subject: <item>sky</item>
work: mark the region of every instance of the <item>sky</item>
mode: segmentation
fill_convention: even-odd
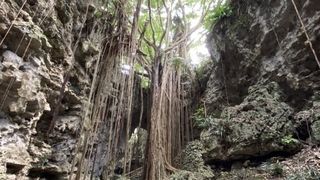
[[[206,46],[206,38],[207,32],[204,27],[203,24],[199,29],[192,33],[190,37],[191,47],[190,45],[189,53],[191,65],[196,66],[200,64],[203,61],[207,60],[210,56],[209,57],[209,52]],[[202,8],[199,4],[196,6],[191,7],[189,6],[185,6],[185,10],[187,14],[195,11],[196,17],[191,20],[190,24],[193,25],[197,24],[200,20],[201,12],[202,12]]]
[[[193,41],[192,46],[189,51],[189,55],[191,60],[191,64],[194,66],[196,66],[200,64],[203,61],[207,60],[210,56],[209,57],[209,52],[206,46],[206,34],[207,32],[202,28],[193,33],[190,38],[190,39],[192,43]]]

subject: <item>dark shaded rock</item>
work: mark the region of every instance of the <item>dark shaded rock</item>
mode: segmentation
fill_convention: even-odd
[[[301,148],[299,140],[310,140],[317,145],[319,137],[319,122],[316,96],[319,92],[320,86],[320,71],[310,48],[306,43],[306,39],[291,1],[253,0],[231,0],[232,16],[221,19],[213,26],[207,42],[212,59],[213,67],[202,100],[206,103],[207,112],[211,117],[211,124],[201,133],[201,140],[207,151],[204,155],[206,162],[243,160],[254,157],[260,157],[277,152],[288,154],[295,152]],[[300,13],[316,52],[320,51],[319,41],[320,4],[315,0],[295,2]]]
[[[299,139],[306,140],[311,143],[315,144],[319,144],[320,142],[320,104],[319,99],[315,98],[318,96],[313,96],[313,99],[312,106],[310,109],[298,112],[295,116],[294,119],[296,126],[296,128],[295,126],[297,136]]]
[[[223,107],[229,104],[233,105],[240,104],[248,94],[248,88],[253,85],[258,83],[262,84],[273,81],[277,82],[283,90],[283,101],[289,104],[297,112],[311,105],[309,101],[313,94],[319,87],[319,68],[311,51],[309,46],[305,44],[306,38],[300,27],[300,23],[290,0],[283,1],[261,0],[256,1],[250,0],[242,0],[238,1],[231,1],[230,5],[233,10],[233,16],[221,19],[212,29],[211,33],[208,39],[208,45],[214,64],[214,68],[210,77],[203,100],[208,104],[208,111],[217,114],[222,111]],[[316,52],[319,52],[320,46],[317,42],[320,37],[319,28],[320,30],[320,6],[317,0],[296,2]]]

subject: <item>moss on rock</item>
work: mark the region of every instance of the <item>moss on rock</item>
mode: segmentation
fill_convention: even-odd
[[[283,139],[290,136],[291,137],[294,132],[294,126],[289,117],[292,116],[293,110],[290,106],[280,100],[281,91],[277,83],[270,83],[266,85],[256,85],[249,88],[249,95],[244,100],[244,102],[237,106],[225,108],[220,118],[216,119],[212,122],[211,127],[201,133],[201,141],[206,149],[205,159],[210,160],[229,160],[244,159],[254,157],[263,156],[273,152],[290,152],[295,151],[300,148],[300,143],[296,140],[289,144],[284,144]]]
[[[205,165],[202,155],[204,153],[204,149],[203,145],[200,141],[196,140],[188,144],[186,148],[183,151],[181,155],[181,169],[170,176],[170,179],[175,180],[186,180],[184,179],[193,180],[202,180],[211,179],[215,176],[214,175],[211,169]]]

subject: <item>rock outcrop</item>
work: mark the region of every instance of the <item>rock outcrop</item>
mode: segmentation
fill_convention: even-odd
[[[240,104],[247,95],[249,87],[256,84],[266,84],[273,81],[278,83],[280,87],[284,92],[283,101],[287,103],[297,111],[304,109],[310,105],[310,99],[315,92],[319,87],[318,78],[319,68],[311,51],[306,41],[305,35],[301,29],[300,23],[290,0],[282,1],[273,1],[269,0],[265,1],[246,1],[242,0],[240,1],[231,1],[233,15],[229,17],[223,18],[213,27],[208,43],[212,58],[215,64],[210,79],[207,84],[207,88],[204,99],[211,111],[219,113],[226,104],[235,105]],[[307,1],[298,1],[297,5],[310,37],[314,46],[315,51],[319,52],[320,47],[318,42],[320,35],[318,30],[320,18],[319,16],[320,6],[316,0],[309,0]]]
[[[80,123],[81,123],[82,105],[87,96],[91,70],[90,64],[97,59],[97,52],[102,41],[98,36],[89,37],[85,35],[92,31],[88,25],[94,16],[95,6],[91,5],[87,6],[86,2],[73,0],[67,4],[63,1],[45,0],[33,1],[9,0],[0,2],[0,85],[0,179],[18,179],[37,178],[65,179],[69,171]],[[59,103],[64,79],[68,73],[71,80],[64,89],[63,97]],[[48,132],[55,111],[57,112],[52,132]],[[70,71],[71,64],[75,64]]]
[[[203,144],[199,141],[196,140],[187,145],[187,146],[183,151],[178,159],[180,161],[181,167],[179,167],[183,170],[180,170],[171,175],[170,179],[175,180],[181,180],[185,179],[192,180],[208,180],[214,178],[214,174],[211,170],[209,166],[205,165],[205,163],[202,156],[205,151]]]
[[[269,159],[273,156],[290,155],[304,148],[302,144],[319,145],[319,102],[318,97],[319,91],[320,69],[310,47],[291,0],[280,1],[264,0],[231,0],[229,5],[233,13],[227,17],[222,16],[212,28],[208,40],[208,44],[213,62],[211,74],[205,78],[210,78],[202,87],[206,87],[199,108],[205,109],[207,117],[202,125],[203,129],[200,136],[200,140],[204,148],[201,154],[206,163],[215,168],[222,166],[227,169],[237,169],[237,164],[239,160],[242,167],[249,167],[247,161]],[[320,47],[319,43],[320,37],[320,5],[317,0],[308,0],[306,1],[295,1],[297,7],[312,43],[315,51],[319,57]],[[233,176],[227,177],[224,179],[232,179]],[[310,163],[313,168],[319,168]]]
[[[292,114],[294,110],[285,103],[280,101],[279,88],[276,83],[271,83],[265,86],[259,84],[249,88],[249,94],[240,105],[225,108],[222,113],[221,118],[212,118],[206,130],[202,131],[201,136],[201,140],[204,145],[206,150],[204,156],[207,161],[224,161],[241,160],[264,156],[268,155],[272,153],[281,152],[289,154],[299,149],[299,142],[293,139],[289,142],[284,141],[293,137],[294,131],[294,124]]]
[[[293,136],[305,140],[310,136],[300,131],[308,124],[315,140],[318,136],[317,131],[318,123],[317,116],[305,115],[310,117],[307,123],[302,123],[294,117],[306,111],[316,112],[317,102],[316,98],[319,91],[319,68],[302,29],[291,0],[281,1],[230,1],[233,13],[230,17],[222,17],[213,27],[211,34],[208,39],[208,44],[214,64],[203,99],[206,104],[207,112],[216,118],[226,118],[237,121],[236,124],[247,121],[253,123],[239,130],[242,139],[254,132],[256,119],[265,123],[264,119],[269,120],[277,116],[277,122],[282,123],[281,129],[276,129],[277,133],[291,132]],[[319,52],[320,48],[318,41],[320,37],[319,31],[320,7],[316,0],[298,1],[296,4],[316,52]],[[237,131],[237,125],[233,124],[231,130]],[[251,131],[245,134],[242,130]],[[272,123],[267,127],[272,128]],[[258,124],[259,128],[264,127]]]

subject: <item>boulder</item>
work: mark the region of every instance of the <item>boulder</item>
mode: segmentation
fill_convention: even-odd
[[[282,152],[291,153],[300,149],[300,145],[299,141],[293,138],[294,132],[294,124],[292,121],[292,116],[293,110],[290,106],[283,102],[282,103],[280,97],[281,92],[277,83],[272,82],[266,85],[255,85],[249,88],[249,94],[240,105],[226,108],[223,111],[220,118],[212,118],[209,126],[201,134],[201,141],[205,149],[204,157],[206,161],[230,161],[234,160],[265,156],[273,153]]]

